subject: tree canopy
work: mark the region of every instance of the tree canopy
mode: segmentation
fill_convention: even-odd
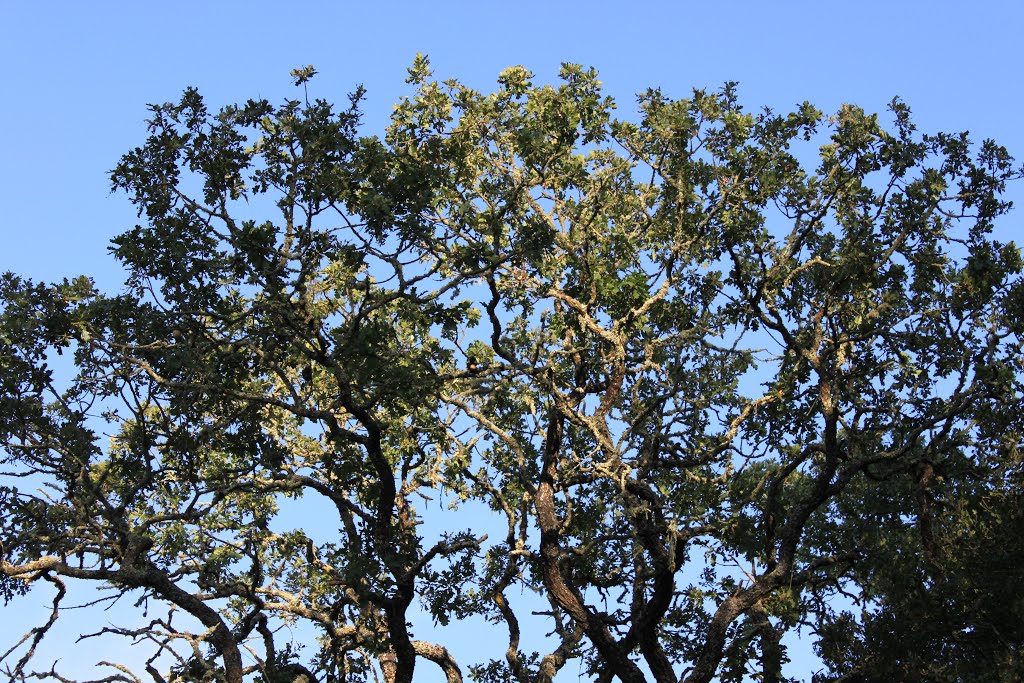
[[[823,661],[815,681],[1012,681],[1024,673],[1024,509],[1021,491],[1023,264],[1015,244],[998,240],[1007,184],[1023,174],[1003,147],[962,134],[921,134],[900,100],[881,118],[848,104],[828,117],[806,102],[791,113],[746,112],[733,85],[675,100],[656,89],[641,93],[633,118],[618,119],[593,70],[565,64],[559,84],[538,86],[522,66],[504,70],[492,95],[434,77],[420,57],[383,136],[363,133],[358,90],[342,108],[309,96],[313,68],[292,72],[301,97],[276,105],[261,99],[211,110],[196,90],[150,110],[148,139],[121,159],[110,179],[138,208],[139,224],[115,239],[111,250],[128,274],[123,292],[102,294],[86,276],[46,285],[7,273],[0,281],[0,586],[9,605],[29,590],[54,593],[52,618],[30,630],[1,660],[11,680],[84,678],[32,657],[40,640],[90,582],[147,606],[147,617],[113,625],[100,616],[93,637],[124,637],[144,666],[104,663],[92,678],[107,681],[409,681],[427,665],[449,680],[540,682],[581,676],[603,682],[780,681],[796,633]],[[496,650],[462,662],[452,653],[448,625],[489,622]],[[53,371],[57,354],[73,358],[73,371]]]

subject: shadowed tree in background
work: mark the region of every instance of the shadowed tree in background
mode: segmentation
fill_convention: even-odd
[[[505,70],[491,96],[433,77],[421,57],[409,71],[413,94],[399,103],[384,137],[360,137],[357,92],[341,112],[324,100],[252,101],[210,112],[196,91],[151,110],[148,140],[122,158],[111,179],[137,205],[141,223],[114,240],[113,253],[129,274],[123,293],[105,296],[86,278],[39,285],[7,273],[0,284],[0,429],[3,465],[0,564],[7,601],[30,590],[54,592],[54,613],[2,659],[12,681],[73,675],[36,662],[35,647],[84,583],[109,586],[155,614],[124,624],[97,623],[97,637],[126,637],[145,666],[106,663],[96,676],[108,681],[410,681],[424,664],[439,666],[449,681],[551,681],[567,662],[596,681],[782,681],[791,631],[814,644],[824,664],[816,681],[1011,681],[1023,672],[1021,461],[1021,260],[1016,246],[992,238],[1006,183],[1022,175],[1003,148],[958,134],[920,135],[899,100],[891,106],[891,129],[852,105],[827,118],[807,103],[791,114],[745,113],[732,86],[674,101],[655,89],[641,95],[635,121],[616,120],[594,72],[566,64],[559,85],[537,87],[521,66]],[[492,622],[498,649],[462,663],[446,648],[446,624],[477,616]],[[314,497],[328,502],[334,518],[296,521],[278,511]],[[73,355],[75,371],[60,379],[46,364],[60,353]],[[410,624],[420,605],[435,619],[434,628]],[[292,73],[304,89],[312,68]]]

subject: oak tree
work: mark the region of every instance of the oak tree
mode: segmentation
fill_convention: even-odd
[[[1013,680],[1024,671],[1021,585],[1021,349],[1024,300],[1019,249],[998,237],[1007,183],[1022,176],[1004,148],[960,134],[920,134],[898,99],[882,119],[849,104],[828,117],[807,103],[788,113],[745,111],[734,84],[676,100],[655,89],[639,95],[636,115],[618,119],[593,70],[565,64],[559,84],[538,86],[522,66],[503,71],[492,95],[433,77],[424,58],[410,68],[410,88],[381,137],[362,131],[357,91],[341,109],[322,99],[254,100],[211,111],[195,89],[150,110],[148,139],[121,159],[110,178],[138,208],[139,224],[115,239],[111,250],[128,274],[123,292],[103,294],[85,276],[47,285],[6,273],[0,283],[0,587],[13,607],[24,592],[53,592],[53,613],[3,657],[10,679],[90,677],[33,657],[39,643],[85,585],[103,585],[135,602],[148,615],[112,625],[101,615],[89,637],[126,639],[140,666],[108,661],[92,677],[107,681],[410,681],[427,665],[450,681],[548,681],[582,675],[599,682],[781,681],[795,633],[821,656],[817,680]],[[490,625],[474,661],[459,661],[446,627],[460,621]],[[57,354],[74,359],[70,371],[51,369]],[[312,68],[294,71],[295,84],[308,88]]]

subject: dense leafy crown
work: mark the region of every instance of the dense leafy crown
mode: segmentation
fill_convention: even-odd
[[[1022,671],[1022,597],[1024,517],[1020,492],[1022,265],[1017,247],[992,238],[1006,182],[1021,175],[1003,148],[960,135],[920,135],[899,100],[891,105],[892,130],[853,105],[827,117],[806,103],[791,114],[749,114],[738,104],[734,85],[677,101],[648,90],[634,120],[618,120],[593,71],[566,64],[558,86],[535,86],[525,68],[508,68],[490,96],[432,76],[422,57],[409,72],[414,94],[398,103],[384,137],[360,137],[357,92],[342,112],[324,100],[250,101],[212,113],[196,91],[151,110],[148,140],[122,158],[111,179],[137,205],[141,223],[115,240],[113,252],[129,273],[124,293],[104,296],[85,277],[47,286],[6,274],[0,282],[1,568],[5,598],[49,585],[55,592],[53,619],[34,628],[2,661],[11,680],[80,675],[32,663],[37,644],[84,582],[99,583],[166,612],[127,623],[97,625],[101,638],[127,637],[137,666],[108,662],[102,680],[206,681],[383,680],[406,683],[426,664],[452,681],[548,681],[575,659],[560,680],[781,681],[794,631],[821,657],[816,680],[1016,680]],[[460,661],[447,627],[473,618],[493,623],[472,660]],[[53,352],[73,354],[74,373],[52,373]],[[313,69],[292,74],[304,89]]]

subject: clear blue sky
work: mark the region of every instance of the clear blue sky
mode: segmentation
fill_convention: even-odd
[[[110,196],[106,174],[122,153],[142,141],[145,103],[170,100],[193,84],[217,105],[257,95],[275,98],[293,94],[287,72],[298,65],[314,64],[321,73],[314,85],[317,96],[342,98],[358,82],[369,88],[366,122],[370,131],[378,130],[404,86],[405,69],[417,51],[429,54],[438,75],[457,77],[481,89],[490,87],[501,68],[520,62],[550,80],[563,60],[595,66],[626,117],[631,113],[634,93],[654,84],[682,97],[694,86],[714,87],[727,80],[740,81],[742,99],[751,107],[786,108],[807,99],[829,112],[845,100],[878,111],[896,94],[907,100],[924,130],[970,129],[977,138],[994,137],[1024,159],[1021,31],[1024,27],[1024,2],[866,1],[601,2],[319,2],[28,2],[0,0],[0,61],[2,96],[0,111],[0,268],[48,279],[79,272],[96,273],[102,284],[114,286],[118,280],[106,256],[106,241],[133,222],[135,216],[123,196]]]
[[[185,86],[196,85],[214,106],[258,96],[276,99],[293,95],[288,70],[313,63],[320,73],[312,85],[314,95],[341,101],[357,83],[367,86],[366,132],[380,132],[392,105],[405,90],[404,73],[416,52],[428,53],[439,77],[455,77],[483,90],[491,87],[500,69],[522,63],[537,73],[539,81],[551,80],[563,60],[595,66],[624,118],[632,114],[634,93],[655,85],[680,98],[693,87],[716,87],[726,80],[739,81],[742,100],[753,110],[765,104],[780,111],[807,99],[828,112],[849,101],[879,112],[896,94],[910,104],[923,131],[970,129],[976,141],[991,136],[1024,160],[1021,32],[1024,27],[1024,2],[874,1],[849,2],[764,0],[713,3],[673,2],[386,2],[28,2],[0,0],[0,268],[44,280],[82,273],[94,275],[106,289],[117,287],[119,275],[106,253],[107,240],[135,223],[134,211],[122,195],[110,195],[107,174],[123,153],[143,140],[146,103],[174,99]],[[1022,224],[1019,213],[1004,223],[1004,234],[1012,238]],[[0,646],[9,639],[0,628]]]

